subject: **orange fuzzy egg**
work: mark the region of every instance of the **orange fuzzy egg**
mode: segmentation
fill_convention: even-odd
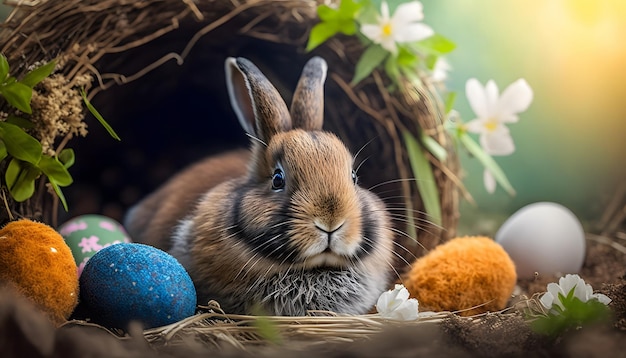
[[[403,281],[411,296],[417,298],[421,308],[436,311],[459,311],[460,315],[469,316],[490,311],[498,311],[505,308],[515,286],[517,279],[514,263],[500,245],[490,238],[477,236],[456,238],[439,246],[423,257],[416,260],[408,274]]]
[[[9,223],[0,230],[0,280],[5,281],[12,285],[21,293],[36,303],[50,318],[56,325],[65,322],[72,312],[77,304],[78,294],[78,276],[75,261],[69,248],[60,234],[48,225],[26,219],[22,219]]]

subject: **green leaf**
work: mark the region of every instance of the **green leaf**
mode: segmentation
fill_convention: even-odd
[[[382,63],[389,54],[390,53],[379,45],[371,45],[364,51],[356,65],[354,78],[350,84],[355,85],[371,74],[376,67]]]
[[[426,68],[432,71],[434,69],[437,62],[440,57],[441,56],[433,55],[428,55],[425,60],[424,62],[426,66]]]
[[[504,173],[495,160],[482,149],[479,144],[474,141],[466,132],[461,132],[459,135],[459,139],[468,151],[481,162],[486,169],[489,170],[496,180],[505,190],[509,195],[513,196],[515,195],[515,191]]]
[[[102,116],[90,102],[88,99],[84,89],[81,89],[81,94],[82,98],[88,109],[107,131],[113,138],[119,141],[121,140],[110,125],[108,124]]]
[[[75,155],[74,150],[70,148],[65,148],[67,149],[64,149],[60,152],[58,157],[59,161],[63,164],[66,169],[69,169],[75,162]]]
[[[448,92],[444,100],[444,106],[446,115],[447,114],[451,113],[450,112],[453,108],[456,100],[457,94],[456,92],[452,91],[453,92]]]
[[[42,172],[30,164],[13,158],[7,168],[5,175],[5,179],[11,195],[18,202],[22,202],[30,198],[34,194],[35,186],[35,181]]]
[[[416,66],[419,61],[419,57],[412,51],[404,46],[398,46],[398,54],[396,60],[399,66],[412,69]]]
[[[421,138],[421,142],[426,149],[441,162],[445,161],[448,153],[446,149],[433,138],[430,136],[422,133]]]
[[[27,73],[24,77],[20,82],[28,87],[33,88],[37,84],[50,75],[54,69],[57,61],[53,60]]]
[[[317,47],[323,43],[328,39],[333,36],[339,31],[335,24],[322,22],[317,24],[312,28],[310,33],[309,38],[306,49],[307,52],[312,50]]]
[[[7,149],[5,143],[2,141],[0,141],[0,161],[4,160],[8,155]]]
[[[3,83],[6,78],[7,78],[9,71],[9,64],[7,58],[2,54],[0,54],[0,83]]]
[[[52,182],[56,183],[60,186],[68,186],[72,184],[73,180],[70,174],[65,166],[57,159],[53,157],[46,155],[42,155],[41,159],[37,166],[48,178]]]
[[[338,11],[342,19],[355,19],[357,13],[363,5],[362,1],[345,0],[341,0],[340,4],[338,8]]]
[[[31,129],[34,128],[34,123],[29,120],[22,117],[17,116],[13,115],[9,115],[6,120],[6,124],[7,123],[13,124],[21,128],[27,129]]]
[[[456,44],[452,41],[443,36],[438,34],[435,34],[417,43],[417,46],[429,52],[434,52],[440,55],[446,54],[452,51],[456,48]]]
[[[42,155],[42,147],[40,142],[25,132],[20,128],[12,124],[4,122],[0,122],[0,140],[2,140],[6,146],[8,153],[12,156],[16,158],[36,165],[39,161]]]
[[[339,14],[340,14],[338,10],[324,4],[318,6],[317,11],[318,16],[321,21],[324,22],[331,22],[339,18]]]
[[[61,202],[66,212],[68,211],[68,207],[66,199],[60,187],[54,181],[50,181],[50,183]]]
[[[11,105],[21,111],[29,114],[33,112],[30,106],[30,102],[32,97],[32,89],[24,84],[17,82],[11,82],[13,83],[6,84],[0,87],[0,92]]]
[[[399,84],[401,76],[401,73],[397,63],[394,57],[392,56],[388,56],[386,61],[385,62],[385,70],[390,79],[397,85]]]
[[[430,219],[435,225],[441,225],[441,208],[438,189],[430,163],[424,154],[423,149],[418,142],[410,132],[404,131],[403,136],[409,157],[412,169],[424,208]]]

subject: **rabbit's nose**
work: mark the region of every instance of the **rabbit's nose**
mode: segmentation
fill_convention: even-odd
[[[322,231],[330,236],[331,235],[335,232],[339,230],[345,223],[345,219],[340,221],[335,222],[331,224],[328,223],[320,219],[316,218],[314,221],[315,226],[318,230]]]

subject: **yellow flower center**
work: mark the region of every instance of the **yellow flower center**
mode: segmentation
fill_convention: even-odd
[[[391,23],[387,23],[383,25],[382,30],[384,36],[390,36],[392,33],[392,27]]]
[[[484,125],[486,129],[488,132],[492,132],[496,130],[498,126],[498,122],[496,120],[490,119],[486,121],[486,122]]]

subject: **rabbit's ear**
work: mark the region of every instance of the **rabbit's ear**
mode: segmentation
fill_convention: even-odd
[[[231,104],[244,130],[253,136],[267,143],[274,134],[291,129],[291,119],[286,104],[276,89],[255,65],[245,58],[236,58],[228,57],[225,62],[226,78],[226,83]]]
[[[327,72],[327,64],[325,60],[317,56],[310,59],[304,67],[293,97],[291,107],[291,116],[293,123],[293,127],[308,130],[318,130],[322,129],[324,114],[324,84]]]

